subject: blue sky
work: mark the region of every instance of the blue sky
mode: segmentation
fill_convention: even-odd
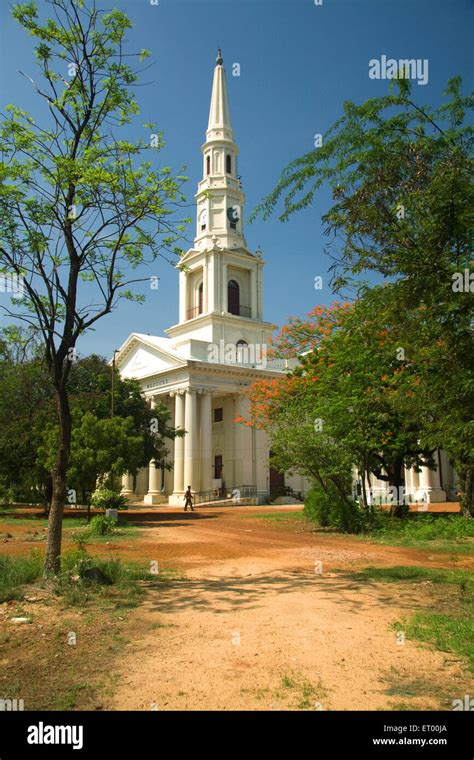
[[[285,164],[312,149],[315,133],[324,133],[340,115],[344,100],[359,102],[387,91],[387,82],[368,78],[368,60],[381,57],[429,59],[429,80],[427,86],[413,85],[414,96],[422,103],[437,104],[448,78],[461,73],[466,85],[472,86],[473,72],[468,35],[474,19],[474,4],[469,0],[324,0],[320,7],[311,0],[191,0],[160,0],[156,7],[147,0],[103,2],[100,7],[121,7],[132,19],[135,27],[129,35],[130,49],[150,48],[156,64],[143,77],[150,84],[139,89],[140,122],[155,121],[164,133],[166,144],[159,163],[177,168],[187,165],[189,203],[193,200],[201,170],[201,148],[207,123],[213,68],[218,45],[223,49],[234,134],[240,148],[239,168],[246,197],[246,215],[273,188]],[[280,224],[276,215],[266,221],[258,220],[246,227],[246,238],[251,251],[260,245],[267,263],[264,276],[264,319],[282,325],[290,314],[303,315],[316,304],[333,301],[326,274],[330,262],[323,252],[325,240],[320,218],[330,199],[325,191],[312,208]],[[178,318],[178,271],[161,261],[150,272],[161,277],[158,291],[148,291],[145,304],[121,303],[116,312],[97,323],[96,330],[83,337],[78,347],[81,354],[96,352],[109,356],[132,331],[159,335]],[[0,0],[0,104],[13,103],[36,114],[38,102],[30,84],[18,74],[18,69],[34,75],[33,41],[9,17],[9,2]],[[314,277],[323,276],[324,290],[314,290]],[[240,63],[241,77],[232,77],[232,63]],[[194,236],[194,208],[187,235]]]

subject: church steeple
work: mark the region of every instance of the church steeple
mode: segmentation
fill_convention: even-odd
[[[196,196],[197,204],[197,226],[195,244],[198,249],[210,249],[217,239],[222,249],[233,249],[245,247],[245,240],[243,234],[243,209],[244,197],[237,171],[238,147],[235,142],[231,125],[226,82],[222,53],[219,48],[214,71],[206,140],[202,147],[203,157],[203,179],[199,184]]]
[[[226,81],[221,50],[219,48],[214,72],[208,126],[206,137],[208,142],[216,137],[223,137],[233,143],[233,134],[231,126]]]
[[[209,361],[207,351],[209,344],[225,343],[255,345],[269,342],[273,326],[263,320],[263,260],[260,252],[252,253],[247,247],[243,232],[243,215],[244,197],[237,168],[238,147],[233,139],[222,53],[219,49],[214,71],[206,141],[202,147],[203,159],[203,178],[199,183],[196,195],[197,215],[197,230],[194,244],[181,259],[179,265],[179,323],[166,331],[180,351],[188,350],[190,356]]]

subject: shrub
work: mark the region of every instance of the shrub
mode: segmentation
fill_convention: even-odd
[[[333,488],[329,487],[326,492],[319,484],[315,484],[306,494],[304,504],[304,514],[308,519],[318,523],[322,527],[332,527],[342,532],[360,533],[372,518],[354,502],[343,499]]]
[[[88,533],[91,535],[106,535],[113,534],[116,529],[116,519],[102,515],[98,515],[93,517],[88,527]]]
[[[91,505],[96,508],[105,510],[108,509],[124,509],[127,505],[127,501],[125,497],[121,495],[119,491],[103,488],[99,488],[94,491],[91,498]]]
[[[0,507],[5,507],[14,502],[14,494],[13,489],[7,487],[1,484],[0,485]]]

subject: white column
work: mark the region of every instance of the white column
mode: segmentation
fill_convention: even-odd
[[[197,459],[198,461],[198,452],[197,448],[198,440],[197,411],[197,404],[196,391],[187,388],[185,398],[185,422],[184,426],[186,430],[184,442],[184,488],[187,488],[189,484],[194,492],[199,490],[199,468],[194,466]]]
[[[440,452],[437,450],[434,455],[434,460],[436,464],[437,469],[431,471],[431,488],[429,496],[429,501],[432,503],[438,503],[447,501],[447,497],[446,490],[441,488],[441,481],[440,472],[438,468],[440,460]]]
[[[438,469],[430,471],[431,473],[431,485],[433,489],[440,489],[441,487],[440,473]],[[437,467],[438,468],[439,464],[438,451],[436,451],[434,455],[434,459]]]
[[[161,468],[157,462],[154,459],[150,461],[148,469],[148,490],[144,497],[144,503],[151,505],[161,503],[166,500],[160,490],[161,482]],[[156,404],[155,398],[151,398],[151,409],[155,408]],[[157,463],[159,467],[155,467]]]
[[[208,284],[209,286],[208,265],[208,260],[206,255],[203,261],[203,300],[202,309],[204,314],[208,313],[209,309],[209,291]]]
[[[253,481],[253,467],[254,451],[252,443],[252,432],[250,428],[244,424],[234,422],[235,427],[234,442],[234,481],[233,486],[250,485],[254,485]],[[234,419],[241,417],[247,419],[249,415],[249,408],[250,404],[249,400],[241,396],[237,396],[235,406],[235,415]]]
[[[180,495],[184,492],[183,483],[183,468],[184,446],[184,437],[176,437],[174,441],[174,494]],[[175,420],[174,424],[175,428],[183,430],[185,426],[184,423],[184,394],[180,393],[175,393]]]
[[[431,488],[432,483],[431,482],[431,470],[427,467],[423,466],[419,475],[419,486],[420,490],[425,491],[428,493]]]
[[[257,261],[256,287],[257,287],[257,319],[263,319],[263,303],[262,280],[262,263]]]
[[[409,496],[414,494],[415,488],[414,490],[413,473],[413,469],[405,467],[404,469],[404,473],[405,491],[407,502],[409,502]]]
[[[211,415],[212,411],[212,397],[211,393],[205,393],[201,396],[200,407],[200,421],[201,443],[201,476],[200,491],[209,491],[212,487],[212,419]]]
[[[166,500],[160,490],[161,482],[161,466],[155,467],[155,460],[151,460],[149,464],[148,473],[148,491],[144,498],[144,503],[153,505],[160,503]]]
[[[186,322],[188,305],[187,304],[187,277],[186,272],[180,271],[179,276],[179,323]]]
[[[258,318],[258,304],[257,281],[257,267],[250,269],[251,298],[251,316],[254,320]]]
[[[211,252],[208,256],[207,261],[207,307],[208,313],[212,312],[216,310],[216,281],[215,254]]]
[[[122,482],[121,495],[128,497],[133,495],[133,476],[129,473],[125,473],[122,477]]]
[[[222,274],[221,283],[221,311],[228,312],[228,299],[227,276],[227,264],[222,260],[221,267]]]

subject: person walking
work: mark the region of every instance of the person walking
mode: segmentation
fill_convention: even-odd
[[[184,511],[187,511],[187,507],[190,506],[191,510],[191,511],[195,511],[193,505],[192,500],[192,496],[191,487],[189,484],[184,495],[185,504]]]

